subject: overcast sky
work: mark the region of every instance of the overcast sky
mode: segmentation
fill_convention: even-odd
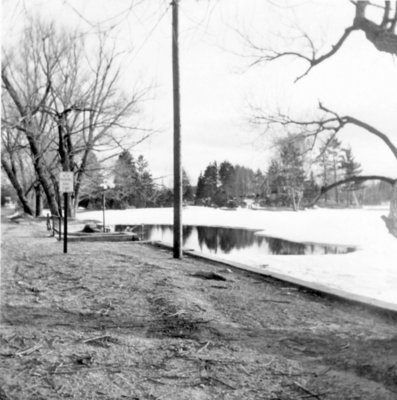
[[[199,173],[213,160],[220,162],[224,160],[264,170],[272,153],[272,141],[249,123],[253,106],[269,110],[281,109],[302,117],[312,114],[320,100],[329,107],[342,114],[347,113],[362,119],[388,134],[397,143],[397,62],[390,55],[377,52],[360,32],[354,33],[339,54],[313,70],[307,77],[294,84],[294,78],[304,71],[304,64],[289,59],[249,68],[251,50],[241,39],[240,33],[246,34],[260,46],[286,48],[300,45],[294,40],[304,29],[319,48],[328,49],[327,44],[334,43],[354,18],[354,8],[348,0],[287,0],[283,1],[257,0],[180,0],[180,47],[183,165],[194,183]],[[38,14],[45,19],[53,19],[64,25],[75,27],[84,32],[93,32],[98,23],[103,30],[112,27],[110,33],[120,49],[127,51],[123,64],[123,90],[131,90],[138,84],[155,86],[149,97],[142,106],[142,124],[158,131],[141,146],[132,149],[135,155],[142,154],[147,158],[154,176],[165,176],[164,183],[170,183],[172,173],[172,103],[171,58],[171,11],[167,0],[2,0],[2,41],[4,47],[17,39],[20,27],[28,14]],[[358,129],[349,128],[338,136],[344,145],[351,145],[358,161],[362,163],[365,173],[378,173],[396,177],[397,163],[392,154],[380,140]]]

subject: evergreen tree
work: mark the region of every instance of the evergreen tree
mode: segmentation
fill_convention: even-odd
[[[204,199],[205,195],[205,181],[204,177],[202,173],[199,174],[196,192],[195,203],[197,205],[203,204]]]
[[[286,191],[290,205],[294,210],[298,210],[303,197],[305,177],[304,164],[303,158],[301,153],[295,144],[289,140],[282,144],[280,151],[281,171],[285,184],[284,190]]]
[[[267,194],[272,194],[279,195],[281,190],[284,185],[284,181],[281,178],[281,167],[279,161],[276,159],[272,159],[269,166],[266,175]]]
[[[148,163],[141,154],[136,161],[136,177],[135,182],[134,205],[141,208],[146,207],[152,205],[152,201],[154,197],[154,193],[155,191],[154,187],[154,183],[150,172],[148,168]]]
[[[183,201],[186,202],[190,202],[194,200],[194,194],[193,187],[191,186],[189,178],[185,170],[183,168],[182,171],[182,176],[183,196]]]
[[[267,203],[271,205],[283,206],[287,206],[291,207],[295,210],[299,209],[305,190],[305,180],[304,159],[302,153],[298,148],[299,142],[290,139],[284,140],[278,142],[279,149],[279,153],[278,157],[272,160],[267,171],[266,178]]]
[[[233,165],[227,161],[223,161],[218,168],[216,162],[210,163],[206,168],[203,175],[202,172],[198,179],[196,194],[196,204],[215,205],[221,207],[227,206],[232,208],[236,207],[247,197],[254,199],[259,195],[263,194],[264,190],[264,177],[261,171],[254,172],[252,169],[238,165]]]
[[[221,187],[225,193],[228,199],[229,198],[235,197],[236,193],[235,188],[235,183],[236,175],[234,166],[229,162],[228,161],[224,161],[220,164],[219,171],[219,179]]]
[[[101,207],[102,195],[103,190],[101,186],[104,181],[104,176],[102,172],[102,167],[95,154],[96,153],[91,152],[88,156],[87,164],[85,174],[83,179],[81,183],[80,194],[80,198],[79,205],[84,207],[99,208]]]
[[[156,196],[153,179],[150,172],[147,161],[141,154],[136,161],[128,150],[124,150],[117,159],[114,169],[114,179],[115,187],[108,196],[111,203],[111,207],[116,208],[124,208],[128,206],[143,207],[152,206]]]
[[[218,163],[214,162],[210,164],[209,164],[206,169],[204,173],[204,180],[205,184],[204,189],[205,197],[212,199],[214,196],[217,190],[218,186],[218,169],[217,164]]]
[[[319,190],[319,187],[316,182],[313,171],[310,171],[310,175],[309,179],[305,180],[304,185],[303,201],[305,201],[310,204],[311,204],[313,200],[316,196]]]
[[[218,170],[217,163],[213,162],[206,167],[204,174],[200,174],[198,181],[196,195],[196,204],[211,205],[212,203],[218,188]]]
[[[255,197],[255,174],[253,170],[236,164],[235,169],[235,189],[236,193],[241,200],[248,197]]]
[[[112,208],[125,208],[135,202],[136,198],[136,193],[137,171],[135,160],[129,151],[124,150],[119,156],[115,163],[114,172],[114,182],[115,186],[112,192]]]
[[[258,169],[255,173],[254,178],[254,187],[256,198],[258,199],[262,198],[265,194],[265,178],[262,172]]]
[[[362,173],[361,164],[355,161],[355,158],[350,147],[342,149],[343,153],[341,157],[341,168],[344,174],[344,178],[350,178],[354,176],[358,176]],[[342,187],[346,194],[346,201],[347,205],[351,205],[353,200],[357,206],[359,203],[357,198],[356,191],[363,188],[362,183],[358,183],[350,182]]]
[[[341,143],[337,138],[331,137],[326,140],[324,145],[320,149],[320,154],[317,160],[317,164],[319,165],[321,171],[319,176],[320,176],[322,186],[326,186],[335,182],[340,179],[341,169],[340,161],[342,152]],[[334,199],[336,203],[339,203],[339,189],[337,186],[333,191],[334,195]],[[327,191],[324,195],[324,200],[326,204],[328,198],[328,194]]]

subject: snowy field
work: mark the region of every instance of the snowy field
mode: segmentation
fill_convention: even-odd
[[[380,216],[388,214],[388,207],[382,207],[344,210],[316,209],[297,212],[287,211],[272,211],[241,209],[234,211],[223,210],[201,207],[188,207],[183,209],[183,225],[200,225],[259,229],[261,234],[298,242],[309,242],[357,246],[358,250],[352,253],[339,255],[280,255],[258,255],[253,259],[241,259],[240,255],[232,254],[233,261],[255,266],[262,265],[266,270],[283,274],[307,281],[319,283],[328,287],[392,303],[397,305],[397,239],[389,234]],[[106,224],[172,224],[173,212],[171,208],[151,209],[111,210],[106,211]],[[80,212],[77,219],[91,219],[102,221],[102,211]],[[232,258],[228,255],[222,258]]]

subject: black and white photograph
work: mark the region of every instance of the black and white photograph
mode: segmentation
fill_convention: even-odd
[[[397,0],[1,0],[1,224],[0,313],[0,400],[397,400]]]

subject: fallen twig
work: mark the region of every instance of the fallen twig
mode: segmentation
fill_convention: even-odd
[[[231,385],[216,377],[211,376],[206,379],[209,379],[210,381],[213,380],[211,381],[216,381],[233,390],[236,390],[236,387]]]
[[[196,353],[197,355],[199,353],[206,348],[207,348],[210,342],[209,340],[204,346],[199,349]]]
[[[167,383],[161,381],[150,377],[146,377],[145,379],[152,382],[163,385],[166,385]]]
[[[312,397],[314,397],[320,400],[321,400],[321,398],[319,394],[313,392],[307,388],[296,381],[293,381],[294,386],[295,385],[308,394]]]
[[[16,356],[28,355],[41,348],[42,346],[42,344],[37,344],[39,345],[35,345],[25,350],[21,351],[15,353]]]
[[[167,312],[165,312],[162,314],[167,316],[165,317],[173,317],[185,314],[187,313],[183,310],[180,310],[172,314],[167,314]]]
[[[16,281],[17,284],[21,287],[33,293],[40,293],[41,291],[37,288],[30,285],[22,281]]]
[[[110,340],[112,339],[111,336],[107,335],[100,335],[102,336],[97,336],[92,338],[88,338],[88,339],[82,341],[82,343],[87,343],[95,341],[104,340]]]

